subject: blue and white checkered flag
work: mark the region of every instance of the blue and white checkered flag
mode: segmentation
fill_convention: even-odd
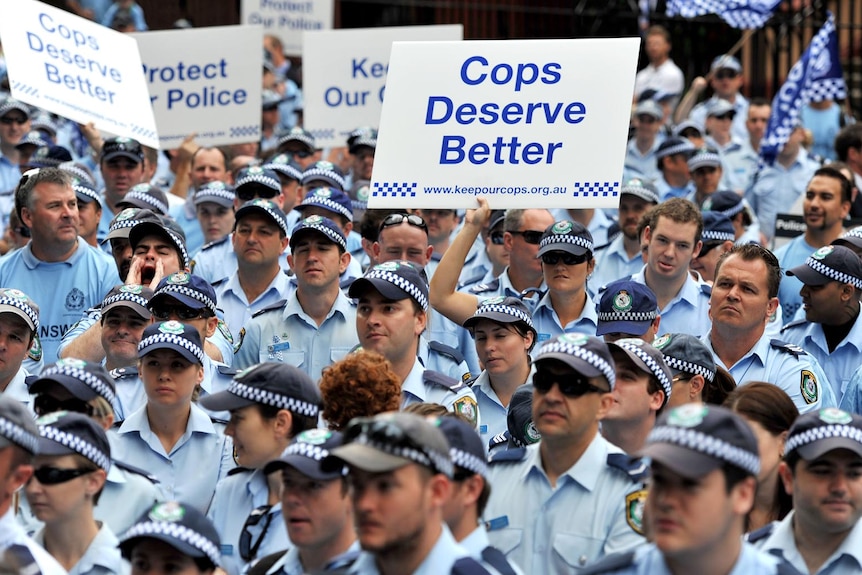
[[[801,108],[809,102],[846,98],[846,87],[839,58],[838,43],[833,14],[829,11],[827,21],[812,40],[809,46],[789,72],[787,79],[773,99],[772,110],[766,132],[761,142],[761,161],[771,165],[797,125]]]
[[[687,18],[691,18],[708,14],[715,14],[722,18],[728,25],[740,29],[754,29],[761,28],[772,15],[775,9],[781,0],[669,0],[667,6],[667,15],[672,16],[678,15]]]

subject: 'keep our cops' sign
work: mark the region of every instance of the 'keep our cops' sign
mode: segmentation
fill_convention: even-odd
[[[638,38],[611,39],[449,42],[395,42],[392,49],[368,207],[383,207],[394,200],[413,207],[475,207],[475,196],[485,196],[493,208],[532,207],[614,207],[618,206],[639,44]]]

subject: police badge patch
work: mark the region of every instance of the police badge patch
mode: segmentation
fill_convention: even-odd
[[[802,397],[807,404],[814,404],[819,398],[819,385],[813,372],[808,370],[801,370],[801,378],[800,389]]]
[[[644,535],[644,529],[643,520],[645,504],[648,492],[645,488],[631,493],[626,496],[625,507],[626,522],[637,534]]]

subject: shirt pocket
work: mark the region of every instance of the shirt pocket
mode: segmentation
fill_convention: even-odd
[[[489,536],[492,542],[492,545],[502,551],[505,555],[509,556],[518,549],[521,545],[523,533],[523,529],[513,528],[503,528],[498,530],[490,531]]]
[[[353,347],[334,347],[330,349],[330,359],[332,363],[339,361],[345,358],[352,348]]]
[[[587,534],[565,533],[557,533],[554,537],[552,546],[553,550],[552,563],[556,573],[575,573],[594,562],[600,557],[603,545],[603,541]]]
[[[261,362],[276,362],[294,366],[297,367],[301,367],[305,362],[305,352],[301,350],[285,350],[271,351],[267,349],[262,349],[259,356]]]

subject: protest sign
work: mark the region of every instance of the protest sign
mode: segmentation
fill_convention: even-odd
[[[348,29],[303,33],[303,75],[304,125],[314,136],[318,147],[343,146],[347,135],[356,128],[362,126],[378,127],[392,43],[400,40],[423,41],[457,41],[463,38],[463,27],[459,25],[388,27],[368,29]]]
[[[34,0],[15,0],[14,7],[8,4],[6,17],[0,18],[0,40],[3,44],[12,96],[25,102],[80,123],[93,122],[98,129],[114,135],[131,137],[150,147],[159,147],[156,127],[142,70],[137,43],[129,36]]]
[[[475,207],[475,196],[485,196],[493,208],[538,207],[617,207],[619,199],[639,44],[638,38],[605,39],[450,42],[395,42],[392,50],[369,201],[370,209],[393,205],[448,208]]]
[[[258,26],[228,26],[195,29],[134,33],[139,47],[161,144],[164,149],[177,148],[188,134],[196,133],[196,143],[207,147],[260,140],[261,108],[262,28]]]
[[[333,27],[333,0],[242,0],[241,7],[241,23],[251,25],[262,25],[266,33],[277,35],[282,40],[285,54],[292,56],[300,56],[302,52],[302,32],[309,30],[327,30]]]

